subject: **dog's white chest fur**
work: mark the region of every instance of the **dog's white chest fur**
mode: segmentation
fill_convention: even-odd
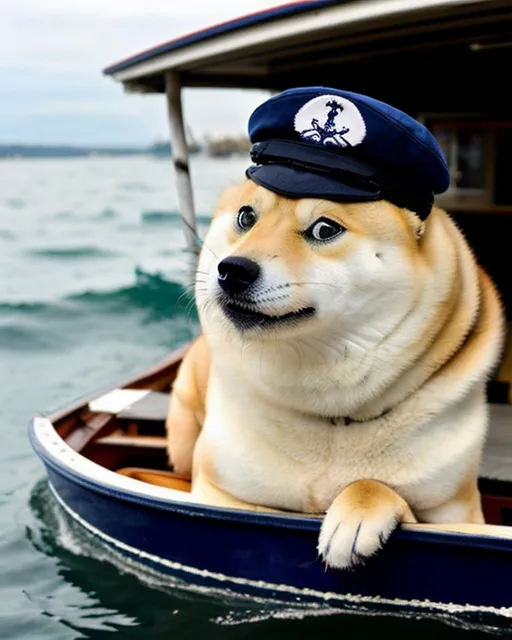
[[[342,419],[335,424],[328,418],[319,417],[291,407],[294,396],[297,406],[315,406],[314,393],[308,398],[307,386],[288,387],[275,381],[273,398],[262,397],[259,389],[243,384],[240,372],[223,370],[218,376],[213,370],[209,390],[207,417],[197,450],[205,451],[213,464],[216,481],[219,487],[240,499],[251,503],[295,511],[320,512],[325,511],[341,490],[355,480],[371,477],[391,485],[418,511],[433,509],[457,490],[457,484],[474,461],[474,453],[480,449],[485,430],[485,408],[477,393],[442,412],[416,430],[409,424],[402,426],[388,416],[345,426]],[[327,396],[331,390],[328,383],[324,381]]]

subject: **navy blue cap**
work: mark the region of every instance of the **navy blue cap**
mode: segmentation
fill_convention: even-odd
[[[251,157],[254,164],[247,171],[247,176],[255,182],[275,192],[290,198],[314,197],[343,202],[375,201],[383,199],[409,209],[425,219],[431,210],[435,194],[445,192],[449,185],[450,175],[444,155],[436,140],[426,127],[400,110],[370,97],[337,89],[322,87],[306,87],[287,90],[267,100],[254,111],[249,120],[249,136],[252,143]]]

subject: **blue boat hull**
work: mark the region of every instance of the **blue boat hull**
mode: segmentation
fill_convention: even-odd
[[[396,531],[384,551],[354,571],[326,570],[316,553],[319,524],[318,520],[215,509],[191,504],[164,504],[150,499],[134,500],[71,477],[47,462],[48,477],[59,501],[73,517],[119,552],[162,573],[172,575],[193,584],[228,589],[235,592],[294,602],[322,601],[331,605],[353,601],[402,607],[409,605],[449,611],[477,610],[495,612],[501,607],[512,608],[512,546],[510,541],[457,534],[440,534],[429,532]]]
[[[380,553],[352,571],[327,569],[316,552],[321,520],[317,518],[218,508],[194,503],[191,494],[152,486],[110,471],[75,452],[60,437],[48,419],[36,416],[29,430],[31,443],[46,467],[51,487],[56,498],[69,515],[119,554],[162,574],[181,579],[188,584],[294,603],[321,603],[334,607],[352,605],[403,611],[408,609],[455,614],[490,614],[512,619],[512,538],[507,527],[491,529],[485,535],[402,527],[395,532]]]

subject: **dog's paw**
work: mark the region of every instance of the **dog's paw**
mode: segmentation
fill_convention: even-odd
[[[391,488],[377,481],[371,480],[362,480],[353,483],[343,490],[328,509],[319,536],[318,550],[327,566],[334,568],[349,569],[361,564],[380,549],[400,522],[412,522],[416,521],[407,503]]]

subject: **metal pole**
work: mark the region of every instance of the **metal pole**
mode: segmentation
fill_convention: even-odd
[[[173,161],[176,175],[176,183],[180,210],[187,246],[190,256],[191,264],[188,276],[191,283],[195,281],[195,273],[197,266],[198,247],[195,212],[189,165],[189,157],[182,111],[181,90],[181,79],[178,72],[171,71],[166,74],[166,90],[170,128],[170,137]]]

